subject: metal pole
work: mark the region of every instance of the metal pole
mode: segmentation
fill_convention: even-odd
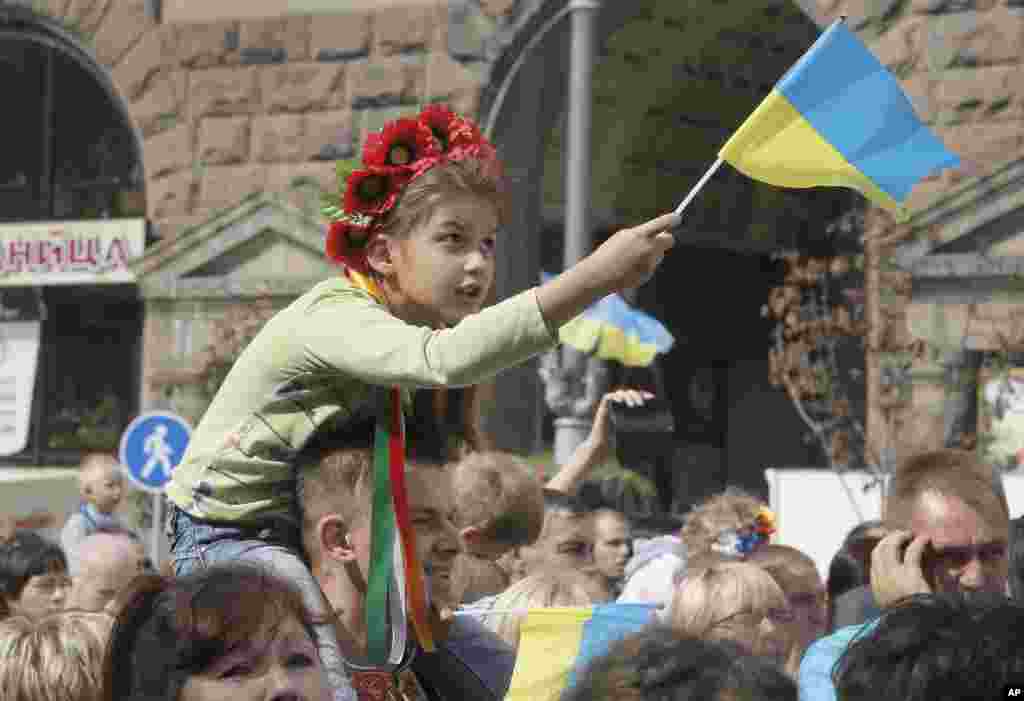
[[[591,193],[592,78],[595,53],[596,18],[601,3],[597,0],[569,0],[567,6],[571,23],[570,70],[568,93],[566,179],[566,200],[563,269],[569,269],[588,254],[592,247],[589,200]],[[592,423],[592,411],[582,399],[587,382],[582,375],[592,369],[583,354],[566,346],[562,351],[561,371],[569,380],[569,394],[579,400],[568,405],[577,409],[556,417],[554,455],[556,464],[562,464],[587,435]]]
[[[592,87],[596,18],[600,3],[595,0],[570,0],[571,26],[570,80],[568,92],[566,202],[564,269],[568,269],[588,254],[591,247],[589,211],[591,156],[590,150],[592,121]]]
[[[159,573],[161,565],[160,559],[161,551],[161,542],[163,515],[163,493],[153,493],[153,500],[150,551],[150,559],[155,570]]]

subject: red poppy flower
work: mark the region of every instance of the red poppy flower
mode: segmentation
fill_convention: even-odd
[[[437,104],[431,104],[424,108],[418,118],[421,123],[428,127],[439,143],[442,152],[448,149],[452,124],[457,118],[455,113],[445,105]]]
[[[348,221],[335,221],[329,227],[326,239],[326,255],[331,260],[361,270],[366,267],[365,256],[365,245],[369,238],[370,231],[368,227],[358,226]]]
[[[382,131],[368,136],[363,148],[363,161],[365,166],[399,168],[409,166],[419,159],[439,154],[439,148],[429,128],[417,120],[402,117],[386,124]]]
[[[346,212],[372,216],[382,214],[393,207],[401,190],[411,177],[411,172],[405,169],[401,170],[377,167],[353,171],[348,179],[344,200]]]
[[[449,143],[452,148],[459,146],[466,146],[483,143],[488,143],[486,138],[484,137],[475,123],[463,117],[456,117],[452,122],[449,129]]]

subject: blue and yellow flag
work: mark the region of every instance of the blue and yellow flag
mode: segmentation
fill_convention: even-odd
[[[719,152],[719,157],[749,177],[782,187],[844,186],[858,190],[876,205],[890,210],[903,219],[907,214],[902,204],[912,187],[922,178],[938,170],[957,166],[959,161],[918,118],[897,80],[846,26],[841,19],[833,24],[786,74]]]
[[[557,701],[564,690],[574,684],[576,677],[592,660],[603,655],[613,643],[638,631],[654,620],[656,609],[655,605],[626,603],[612,603],[586,607],[547,608],[530,610],[521,626],[516,662],[506,701]]]

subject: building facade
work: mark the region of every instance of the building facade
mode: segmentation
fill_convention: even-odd
[[[0,58],[13,65],[41,46],[52,53],[35,63],[40,84],[60,86],[60,63],[85,76],[28,103],[53,133],[25,154],[27,181],[13,169],[0,184],[5,223],[145,220],[145,249],[132,259],[130,281],[76,285],[36,278],[2,289],[5,304],[17,294],[53,310],[96,294],[96,317],[126,320],[112,331],[126,357],[108,362],[78,392],[98,409],[106,381],[124,415],[167,403],[154,378],[198,363],[214,323],[233,307],[268,297],[278,306],[332,271],[318,254],[322,232],[316,220],[320,191],[337,191],[333,161],[358,155],[364,135],[430,101],[444,101],[482,120],[505,161],[515,203],[498,272],[499,298],[534,284],[541,268],[558,266],[565,192],[566,105],[573,3],[562,0],[410,0],[330,2],[323,0],[40,0],[0,4]],[[913,339],[910,308],[914,264],[895,249],[937,253],[953,230],[962,247],[993,241],[970,232],[998,228],[1011,240],[1018,232],[1005,221],[1017,206],[1010,190],[984,184],[1019,157],[1024,131],[1018,91],[1024,15],[1015,0],[727,0],[604,0],[596,12],[590,210],[594,239],[672,208],[712,161],[719,146],[829,21],[842,14],[901,80],[919,112],[965,161],[964,168],[920,184],[910,204],[920,215],[907,227],[874,215],[865,233],[886,244],[876,252],[889,267],[868,281],[884,343],[875,337],[867,350],[869,423],[879,436],[882,366],[899,358]],[[694,496],[733,482],[759,489],[763,467],[810,463],[815,457],[800,441],[801,425],[782,395],[769,387],[765,343],[757,312],[774,282],[769,255],[784,250],[812,248],[828,222],[844,215],[855,202],[847,193],[778,191],[721,171],[687,214],[678,247],[655,282],[640,292],[639,303],[665,320],[681,342],[665,362],[667,390],[681,414],[709,412],[687,436],[685,489]],[[494,384],[490,426],[500,448],[534,450],[543,403],[535,366],[505,372]],[[88,101],[117,128],[94,139],[100,149],[74,154],[61,140]],[[55,354],[97,320],[85,313],[49,331]],[[59,187],[61,162],[102,163],[106,156],[112,166],[75,176],[93,187]],[[58,391],[63,366],[42,362],[35,395],[66,403]],[[924,411],[937,397],[927,369],[917,368],[920,387],[900,412]],[[10,124],[6,139],[20,139],[31,119]],[[959,196],[955,227],[942,202]],[[742,432],[753,423],[763,430],[760,443]],[[19,455],[45,464],[44,450]],[[28,82],[9,96],[35,95]]]

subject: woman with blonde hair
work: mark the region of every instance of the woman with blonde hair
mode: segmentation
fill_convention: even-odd
[[[745,561],[758,566],[765,570],[781,588],[794,614],[793,630],[794,634],[793,644],[787,659],[786,668],[795,674],[798,670],[801,658],[810,644],[826,634],[828,622],[828,607],[825,586],[813,560],[802,551],[789,546],[770,544],[761,547],[750,554]]]
[[[0,621],[0,688],[4,701],[99,701],[101,697],[104,652],[110,633],[113,619],[105,613],[72,610],[54,613],[38,618],[16,616]]]
[[[669,616],[671,626],[684,635],[715,640],[731,640],[749,649],[755,654],[777,659],[781,668],[785,663],[792,643],[794,615],[781,588],[767,572],[755,565],[743,562],[720,562],[704,568],[688,571],[675,589]]]
[[[481,610],[480,614],[485,624],[514,649],[518,648],[521,626],[529,609],[542,608],[588,606],[608,599],[608,593],[594,576],[575,571],[562,571],[544,570],[530,575],[518,581],[494,599],[490,610]]]

